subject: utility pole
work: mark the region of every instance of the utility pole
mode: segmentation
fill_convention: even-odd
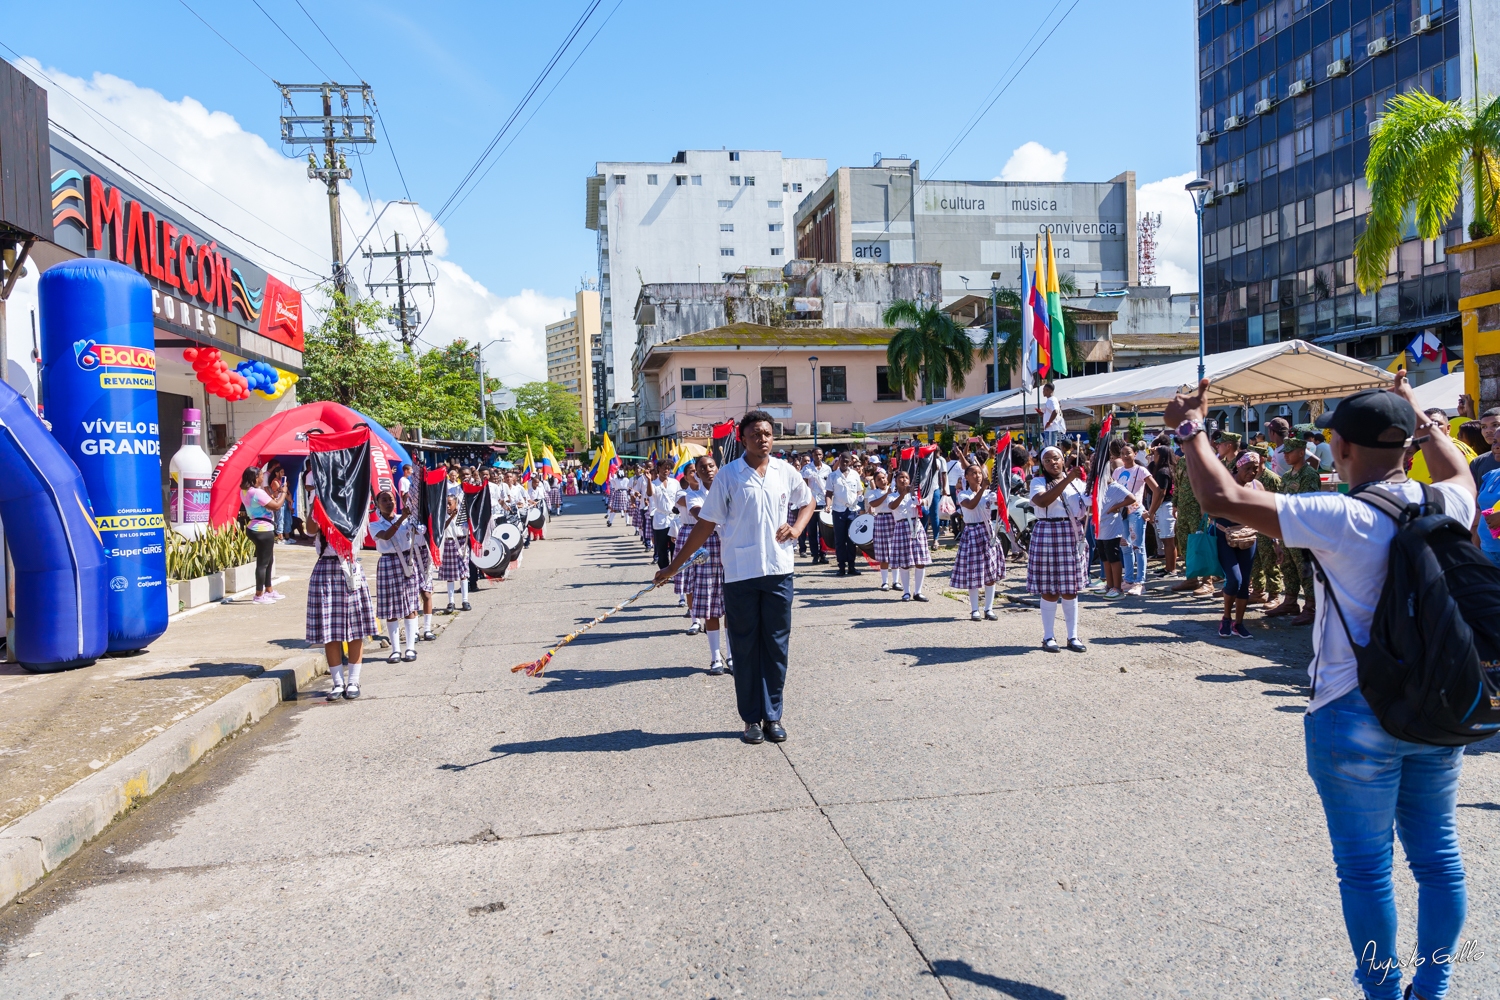
[[[409,289],[434,287],[435,281],[411,281],[406,266],[411,257],[428,257],[432,252],[429,247],[401,249],[401,234],[395,233],[393,240],[394,249],[390,251],[362,251],[365,259],[384,258],[393,258],[395,263],[395,281],[366,283],[372,295],[376,289],[396,288],[398,301],[393,311],[402,344],[407,354],[412,351],[421,317],[420,312],[414,304],[408,304],[407,293]]]
[[[275,82],[282,96],[284,114],[280,117],[282,141],[285,146],[308,146],[308,177],[326,182],[328,195],[333,267],[332,278],[336,290],[348,297],[353,292],[344,262],[338,182],[351,178],[352,174],[339,147],[343,145],[372,145],[376,142],[373,113],[375,106],[371,87],[363,82],[356,84],[323,83],[305,84],[286,84]],[[315,94],[321,95],[321,115],[298,115],[294,95]],[[361,105],[359,114],[351,113],[350,92],[357,94]],[[335,92],[340,96],[341,114],[334,114],[333,99]],[[319,166],[313,147],[323,146],[323,164]]]

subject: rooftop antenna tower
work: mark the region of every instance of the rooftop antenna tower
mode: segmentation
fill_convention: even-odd
[[[1138,226],[1138,244],[1137,248],[1139,281],[1141,286],[1154,286],[1156,278],[1157,264],[1157,235],[1162,224],[1162,214],[1147,212],[1141,215]]]

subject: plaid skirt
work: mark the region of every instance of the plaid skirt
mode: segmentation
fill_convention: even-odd
[[[673,579],[673,585],[674,593],[679,596],[691,592],[692,578],[698,567],[689,565],[683,568]],[[679,550],[693,530],[693,526],[683,524],[679,529],[677,537],[677,545]]]
[[[431,594],[433,590],[432,577],[432,559],[425,536],[418,538],[413,550],[417,572],[417,585],[419,593]]]
[[[640,528],[640,532],[643,543],[649,546],[653,544],[654,538],[654,518],[648,510],[643,509],[640,513],[641,519]]]
[[[550,509],[555,510],[560,507],[562,494],[562,490],[559,485],[553,484],[547,488],[547,502]]]
[[[438,579],[444,582],[457,582],[468,578],[468,558],[466,546],[457,539],[447,536],[443,542],[441,553],[441,562]]]
[[[724,570],[721,555],[721,538],[716,530],[711,533],[701,549],[708,554],[705,561],[691,570],[690,591],[694,616],[702,619],[722,617],[725,610],[724,585]]]
[[[332,642],[346,642],[363,639],[376,633],[374,607],[367,587],[361,577],[351,589],[336,556],[326,556],[318,560],[310,578],[307,597],[305,639],[311,644],[322,645]]]
[[[609,496],[608,507],[610,512],[618,513],[627,511],[629,495],[628,491],[624,489],[612,489]]]
[[[980,522],[966,524],[961,536],[951,576],[951,584],[958,589],[967,589],[977,587],[986,587],[997,583],[1004,575],[1004,559],[999,546],[993,544],[989,524]]]
[[[377,565],[376,617],[386,621],[393,621],[403,619],[417,612],[420,602],[418,575],[407,576],[401,555],[387,553],[380,555]]]
[[[895,541],[891,552],[890,565],[897,568],[924,567],[932,563],[926,527],[919,519],[909,519],[895,522]]]
[[[1084,585],[1083,565],[1079,555],[1077,538],[1073,525],[1066,521],[1054,521],[1038,520],[1033,527],[1029,546],[1027,570],[1027,589],[1031,593],[1077,594]]]
[[[873,553],[877,562],[889,565],[893,559],[897,541],[896,523],[892,514],[887,511],[874,515]]]

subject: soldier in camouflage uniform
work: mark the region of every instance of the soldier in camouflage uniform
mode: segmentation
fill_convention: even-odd
[[[1264,535],[1258,535],[1256,552],[1251,575],[1251,600],[1258,603],[1265,599],[1276,599],[1282,592],[1282,575],[1279,565],[1276,541]],[[1259,455],[1261,467],[1257,479],[1264,490],[1271,493],[1281,492],[1281,478],[1269,469],[1269,445],[1260,444],[1253,447],[1254,452]]]
[[[1179,455],[1174,464],[1173,476],[1174,490],[1175,535],[1177,550],[1186,573],[1188,536],[1201,529],[1202,512],[1192,488],[1188,473],[1186,458]],[[1178,592],[1198,590],[1203,581],[1199,578],[1188,578],[1170,588]]]
[[[1281,604],[1267,612],[1268,617],[1288,614],[1297,615],[1291,620],[1294,625],[1311,624],[1314,619],[1314,594],[1310,553],[1306,549],[1283,548],[1281,566],[1285,581],[1284,599]],[[1284,447],[1284,454],[1291,468],[1281,479],[1281,492],[1287,494],[1311,493],[1321,491],[1321,482],[1317,471],[1306,463],[1305,441],[1289,436]],[[1299,594],[1306,598],[1299,614],[1298,602]]]

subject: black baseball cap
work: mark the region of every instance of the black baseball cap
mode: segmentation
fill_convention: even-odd
[[[1381,389],[1368,389],[1346,397],[1331,411],[1326,411],[1316,419],[1315,426],[1320,429],[1332,429],[1351,444],[1375,448],[1404,448],[1407,442],[1415,433],[1417,417],[1412,407],[1396,393]]]

